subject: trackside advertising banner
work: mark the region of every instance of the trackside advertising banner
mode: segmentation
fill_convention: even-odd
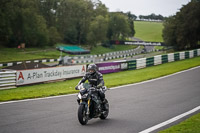
[[[164,46],[165,44],[161,42],[152,42],[138,41],[124,41],[112,40],[111,39],[110,44],[114,44],[119,45],[119,44],[124,45],[138,45],[153,46]]]
[[[86,72],[86,65],[79,65],[75,66],[65,66],[61,67],[45,68],[40,69],[22,70],[18,70],[17,73],[17,78],[16,85],[18,86],[28,84],[43,82],[48,81],[63,79],[70,78],[78,77],[83,76]]]
[[[106,63],[96,64],[100,73],[104,74],[109,73],[117,72],[121,71],[121,63],[115,62],[109,62],[111,63]]]

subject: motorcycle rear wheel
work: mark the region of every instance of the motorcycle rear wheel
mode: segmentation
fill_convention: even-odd
[[[85,125],[87,124],[88,120],[88,118],[86,114],[86,110],[84,105],[80,105],[78,109],[78,119],[80,123],[80,124]]]

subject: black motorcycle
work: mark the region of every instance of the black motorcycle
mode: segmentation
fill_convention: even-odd
[[[86,125],[88,121],[89,120],[93,118],[97,118],[99,117],[101,119],[106,119],[108,115],[109,111],[109,104],[106,98],[104,104],[102,102],[98,94],[100,90],[101,91],[105,91],[108,89],[105,86],[99,89],[93,87],[87,83],[85,83],[80,85],[79,84],[78,89],[81,91],[78,93],[78,97],[77,101],[79,105],[78,112],[78,118],[79,122],[83,125]]]

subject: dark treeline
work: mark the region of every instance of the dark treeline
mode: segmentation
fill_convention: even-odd
[[[157,15],[153,13],[149,15],[139,15],[139,19],[142,20],[147,20],[158,21],[162,21],[167,17],[163,17],[163,16],[159,14],[160,15]]]
[[[163,37],[165,44],[167,44],[174,47],[177,50],[194,49],[199,47],[200,43],[200,0],[191,0],[188,4],[183,6],[180,10],[180,11],[176,13],[176,15],[170,17],[165,20],[164,22]]]
[[[101,1],[97,0],[31,0],[0,0],[0,43],[8,47],[15,47],[24,42],[28,47],[51,46],[59,42],[71,44],[86,44],[92,47],[99,43],[109,40],[114,39],[120,40],[130,36],[134,36],[135,33],[134,26],[135,15],[131,14],[130,12],[126,13],[109,13],[107,8]]]

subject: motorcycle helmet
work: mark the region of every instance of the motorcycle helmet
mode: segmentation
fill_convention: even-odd
[[[94,64],[90,64],[88,67],[88,73],[92,75],[93,74],[97,71],[97,66]]]

